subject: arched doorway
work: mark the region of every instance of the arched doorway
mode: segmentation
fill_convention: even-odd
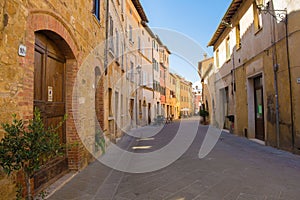
[[[66,55],[62,52],[65,52],[66,44],[60,36],[50,31],[39,31],[35,33],[34,69],[34,107],[38,107],[41,112],[45,126],[56,126],[63,118],[66,112]],[[51,180],[55,179],[62,175],[68,168],[68,163],[66,153],[63,156],[51,161],[48,164],[35,174],[34,179],[34,189],[38,190]],[[61,139],[61,143],[66,144],[66,128],[64,124],[58,131]]]

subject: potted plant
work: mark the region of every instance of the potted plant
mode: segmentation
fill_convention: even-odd
[[[5,132],[5,135],[0,142],[0,165],[5,173],[10,176],[13,171],[22,173],[25,179],[26,185],[26,199],[30,200],[34,198],[32,196],[31,185],[31,181],[36,171],[40,169],[46,162],[55,157],[61,155],[64,147],[62,145],[57,130],[62,125],[65,120],[61,122],[54,128],[45,128],[38,109],[35,109],[33,119],[28,122],[27,126],[25,126],[25,122],[21,119],[22,120],[17,119],[15,114],[13,114],[13,119],[12,123],[7,123],[1,124]],[[17,191],[17,196],[21,197],[20,196]]]
[[[209,115],[209,112],[206,110],[201,109],[200,111],[200,115],[203,119],[203,124],[207,124],[208,123],[206,119],[206,117],[210,116]]]

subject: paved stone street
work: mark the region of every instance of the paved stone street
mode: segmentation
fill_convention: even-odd
[[[235,136],[226,132],[223,132],[217,144],[210,154],[202,159],[198,159],[198,153],[208,127],[200,125],[197,136],[190,148],[182,157],[172,164],[167,167],[157,171],[139,174],[133,174],[116,171],[111,169],[96,161],[79,173],[59,190],[57,191],[48,199],[53,200],[69,200],[67,199],[88,200],[92,199],[99,200],[104,200],[113,199],[118,200],[147,199],[200,200],[208,199],[217,200],[223,199],[228,200],[236,199],[241,200],[265,199],[286,200],[299,199],[300,193],[300,156],[295,155],[266,146],[261,145],[245,138]],[[179,120],[173,123],[165,125],[164,129],[158,134],[154,136],[154,140],[138,141],[130,137],[126,137],[119,141],[121,148],[128,148],[135,152],[145,152],[160,148],[171,141],[175,134],[179,126]],[[145,150],[132,150],[131,146],[153,146],[149,149]],[[192,119],[182,120],[182,123],[185,123]]]

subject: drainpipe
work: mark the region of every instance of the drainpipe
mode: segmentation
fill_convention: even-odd
[[[106,19],[105,24],[106,28],[105,33],[106,38],[105,43],[104,61],[104,65],[105,75],[107,75],[108,61],[108,35],[109,31],[108,33],[109,29],[108,27],[109,25],[109,0],[106,0]]]
[[[285,24],[285,28],[286,46],[287,57],[288,71],[289,81],[290,97],[291,115],[291,121],[292,127],[291,125],[292,133],[292,145],[293,151],[295,146],[295,141],[294,124],[294,115],[293,117],[294,110],[293,103],[292,82],[291,74],[290,57],[289,49],[288,28],[288,14],[286,14],[286,17],[284,22]]]
[[[271,29],[273,34],[272,35],[272,40],[271,42],[273,46],[272,56],[273,64],[274,80],[275,98],[275,105],[276,123],[276,134],[277,144],[277,148],[279,148],[280,144],[280,131],[279,112],[279,107],[278,88],[278,80],[277,73],[279,66],[277,62],[277,54],[276,45],[275,26],[276,24],[275,20],[277,20],[272,17],[274,16],[270,16],[272,21],[271,26],[272,24],[272,28]]]
[[[233,115],[233,119],[230,124],[230,131],[231,129],[233,134],[234,133],[234,129],[236,120],[234,120],[234,118],[237,119],[236,112],[236,98],[235,94],[236,88],[235,89],[236,85],[235,81],[236,83],[235,70],[235,58],[234,53],[233,51],[232,58],[232,68],[233,66],[232,71],[233,69],[232,78],[232,94],[233,98],[232,98],[234,106],[233,111],[234,111]],[[227,114],[228,112],[228,107],[227,109]],[[229,103],[229,98],[228,101]]]
[[[275,99],[276,105],[275,105],[276,121],[276,134],[277,142],[277,146],[279,149],[280,141],[280,130],[279,113],[279,107],[278,90],[278,82],[277,75],[278,67],[279,67],[277,63],[275,63],[273,67],[274,73],[274,79],[275,95]]]

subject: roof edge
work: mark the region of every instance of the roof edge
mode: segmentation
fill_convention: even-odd
[[[143,8],[139,0],[131,0],[135,7],[143,22],[144,22],[148,23],[149,21]]]
[[[221,21],[212,37],[209,42],[207,46],[207,47],[212,46],[214,46],[220,36],[224,32],[227,27],[226,23],[231,23],[231,21],[230,21],[235,14],[238,9],[243,2],[243,0],[232,0],[232,1],[226,12],[221,20]]]

